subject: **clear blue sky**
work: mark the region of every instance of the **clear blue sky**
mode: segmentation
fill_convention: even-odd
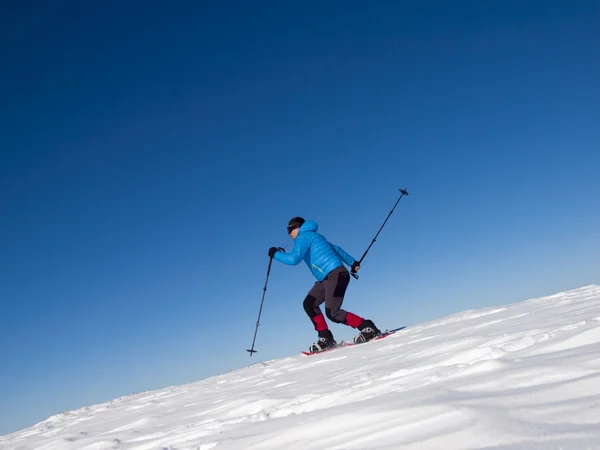
[[[270,245],[294,247],[284,230],[288,220],[297,215],[318,221],[321,233],[359,259],[405,186],[409,190],[364,262],[361,279],[350,284],[344,307],[374,320],[381,328],[410,325],[466,309],[502,304],[600,282],[600,4],[594,1],[324,2],[105,2],[59,2],[1,5],[0,145],[0,434],[17,430],[54,414],[140,391],[191,382],[262,360],[294,355],[314,341],[316,335],[302,309],[302,300],[314,282],[306,266],[273,265],[254,357],[248,356],[264,285]],[[338,340],[355,334],[341,325],[331,327]]]

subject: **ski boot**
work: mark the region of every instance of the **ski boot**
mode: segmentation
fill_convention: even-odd
[[[359,344],[367,342],[377,337],[382,335],[381,331],[378,329],[372,321],[367,319],[362,322],[358,327],[360,332],[354,339],[354,344]]]
[[[318,340],[309,347],[309,351],[312,353],[317,353],[329,349],[333,348],[337,346],[337,344],[333,337],[331,330],[325,330],[323,331],[318,331],[319,335]]]

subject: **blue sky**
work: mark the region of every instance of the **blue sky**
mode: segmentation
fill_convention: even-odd
[[[220,2],[209,7],[202,2],[82,2],[1,6],[0,27],[3,69],[0,74],[0,362],[0,433],[15,431],[53,414],[141,391],[190,382],[260,361],[296,354],[316,339],[301,304],[313,281],[306,266],[273,265],[253,359],[248,356],[265,279],[270,245],[294,247],[284,230],[288,220],[297,214],[317,221],[324,235],[359,259],[405,186],[411,194],[402,200],[364,262],[360,280],[352,281],[343,306],[385,328],[418,323],[462,310],[508,303],[600,282],[600,176],[600,111],[599,4],[593,1],[413,2]],[[352,337],[353,331],[337,324],[331,327],[338,340]]]

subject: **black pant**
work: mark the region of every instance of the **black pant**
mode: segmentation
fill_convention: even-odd
[[[315,317],[322,313],[320,307],[321,304],[325,303],[326,316],[332,321],[336,323],[345,323],[348,312],[341,308],[346,290],[350,281],[350,275],[348,271],[344,266],[340,266],[329,273],[324,280],[316,283],[309,292],[304,301],[303,305],[306,312],[313,322]]]

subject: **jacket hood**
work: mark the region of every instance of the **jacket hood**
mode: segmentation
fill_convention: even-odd
[[[315,221],[311,220],[306,220],[299,230],[301,232],[307,231],[312,232],[316,232],[318,229],[318,225]]]

